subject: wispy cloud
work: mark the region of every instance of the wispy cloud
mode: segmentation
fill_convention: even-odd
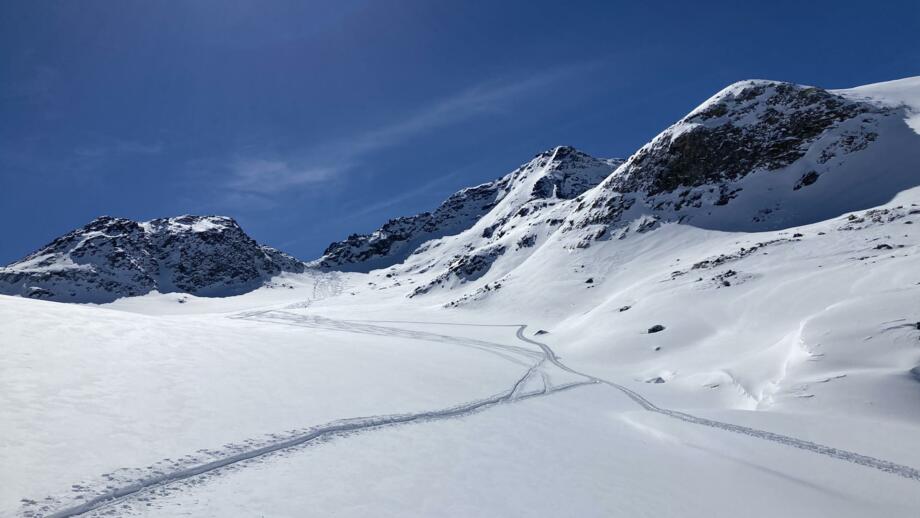
[[[442,175],[437,178],[418,187],[404,192],[398,195],[388,197],[382,201],[364,206],[357,210],[351,211],[345,219],[354,219],[378,212],[387,209],[428,193],[434,189],[458,176],[462,170],[458,170],[448,174]]]
[[[549,86],[571,75],[578,67],[571,67],[531,76],[514,82],[489,82],[478,85],[432,104],[402,120],[361,134],[355,138],[342,141],[340,145],[348,146],[348,151],[353,155],[363,155],[370,152],[400,144],[407,140],[434,129],[462,122],[484,114],[500,112],[515,100],[524,95]]]
[[[268,195],[294,188],[320,184],[337,178],[366,162],[373,153],[403,145],[422,135],[488,114],[502,113],[526,96],[550,87],[593,65],[581,64],[556,69],[513,80],[497,80],[484,82],[429,104],[399,119],[372,129],[356,132],[353,136],[332,140],[304,149],[298,150],[283,158],[267,154],[254,154],[232,157],[224,167],[230,174],[224,186],[231,191]]]
[[[237,158],[232,163],[230,168],[232,175],[228,185],[230,190],[263,194],[270,194],[294,187],[321,182],[338,172],[333,168],[325,167],[298,167],[287,161],[246,158]]]

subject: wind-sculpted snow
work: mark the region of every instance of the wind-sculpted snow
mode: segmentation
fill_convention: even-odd
[[[141,222],[104,216],[55,240],[38,251],[0,270],[0,293],[67,302],[108,302],[120,297],[141,295],[151,291],[191,293],[200,296],[228,296],[251,291],[282,272],[304,272],[303,263],[275,249],[260,245],[247,235],[233,219],[216,216],[185,216]]]

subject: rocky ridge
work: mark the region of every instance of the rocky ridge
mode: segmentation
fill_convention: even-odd
[[[403,262],[426,242],[463,232],[484,219],[495,221],[483,234],[487,238],[499,232],[502,225],[527,203],[541,201],[547,204],[576,197],[599,183],[623,161],[615,159],[607,160],[597,159],[568,146],[560,146],[536,155],[532,160],[502,178],[460,191],[450,196],[434,211],[389,220],[377,230],[369,234],[354,234],[342,241],[331,244],[314,264],[322,268],[349,271],[368,271],[387,267]],[[496,210],[510,195],[518,200],[513,210],[497,215]]]
[[[247,235],[233,219],[219,216],[185,216],[140,222],[104,216],[55,240],[21,260],[0,269],[0,293],[67,302],[108,302],[120,297],[142,295],[152,291],[189,293],[200,296],[224,296],[241,294],[261,286],[272,277],[284,272],[304,272],[303,263],[275,249],[260,245]]]

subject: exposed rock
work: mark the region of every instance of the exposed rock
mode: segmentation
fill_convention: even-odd
[[[681,121],[679,131],[673,131],[640,150],[629,162],[624,173],[616,181],[620,191],[644,191],[651,195],[672,191],[678,187],[691,187],[734,179],[759,169],[774,170],[787,165],[804,155],[806,145],[826,130],[839,122],[876,109],[868,104],[852,102],[822,89],[772,81],[747,81],[728,88],[701,109],[690,114]]]
[[[484,274],[498,257],[505,253],[505,248],[500,246],[480,251],[472,255],[456,257],[448,266],[446,271],[425,285],[418,287],[408,296],[412,297],[429,292],[432,288],[443,285],[454,278],[462,283],[476,280]]]
[[[574,198],[600,183],[623,161],[615,159],[600,160],[568,146],[561,146],[538,154],[535,158],[502,178],[460,191],[452,195],[434,211],[389,220],[379,229],[369,234],[353,234],[343,241],[332,243],[314,265],[323,268],[351,271],[368,271],[387,267],[403,262],[428,241],[460,233],[470,228],[493,210],[500,201],[510,194],[521,189],[526,181],[531,181],[532,186],[511,214],[494,215],[494,223],[484,228],[480,234],[485,239],[504,236],[502,229],[512,218],[524,216],[558,201]],[[536,236],[527,236],[517,243],[517,248],[527,248],[536,244]]]
[[[823,89],[773,81],[743,81],[728,87],[659,135],[636,153],[588,199],[576,208],[576,214],[570,218],[568,228],[582,228],[589,225],[623,225],[622,215],[638,202],[652,211],[669,212],[727,205],[742,192],[738,182],[750,174],[777,171],[798,161],[830,130],[858,117],[870,122],[890,112],[871,103],[855,101]],[[837,157],[863,149],[878,137],[874,132],[858,130],[842,130],[830,138],[820,140],[823,151]],[[797,190],[818,180],[819,171],[809,170],[800,177],[793,188]],[[773,209],[765,206],[760,216],[753,215],[755,221],[767,221]]]
[[[815,183],[818,179],[820,175],[816,171],[812,170],[803,175],[796,183],[793,188],[793,190],[798,190],[803,187],[811,185]]]
[[[303,263],[275,249],[259,245],[230,218],[215,216],[187,216],[164,218],[141,223],[126,219],[104,216],[55,240],[23,259],[0,269],[0,293],[71,302],[107,302],[120,297],[140,295],[156,290],[162,292],[182,292],[203,296],[227,296],[251,291],[282,272],[304,272]]]

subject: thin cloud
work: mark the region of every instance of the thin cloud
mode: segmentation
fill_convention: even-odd
[[[318,185],[324,182],[336,179],[364,163],[372,153],[403,145],[422,135],[487,114],[501,113],[527,95],[551,86],[589,68],[594,64],[580,64],[529,76],[523,79],[485,82],[430,104],[400,120],[359,133],[352,137],[338,139],[296,152],[292,158],[265,158],[259,155],[232,159],[228,168],[231,173],[225,186],[233,191],[273,194],[293,188]]]
[[[516,82],[493,82],[481,84],[435,103],[401,121],[367,132],[354,139],[350,139],[340,143],[349,145],[353,155],[361,155],[400,144],[428,131],[462,122],[484,114],[499,112],[521,96],[549,86],[573,73],[578,67],[572,67],[530,77]]]
[[[236,159],[231,165],[232,177],[228,185],[233,191],[251,192],[265,194],[275,193],[289,188],[322,182],[337,172],[334,168],[315,167],[311,168],[297,167],[286,161],[280,160],[250,159]]]
[[[351,220],[381,211],[422,195],[426,194],[435,188],[458,176],[460,170],[441,176],[434,180],[396,196],[387,197],[384,201],[367,205],[360,209],[349,213],[343,220]]]

